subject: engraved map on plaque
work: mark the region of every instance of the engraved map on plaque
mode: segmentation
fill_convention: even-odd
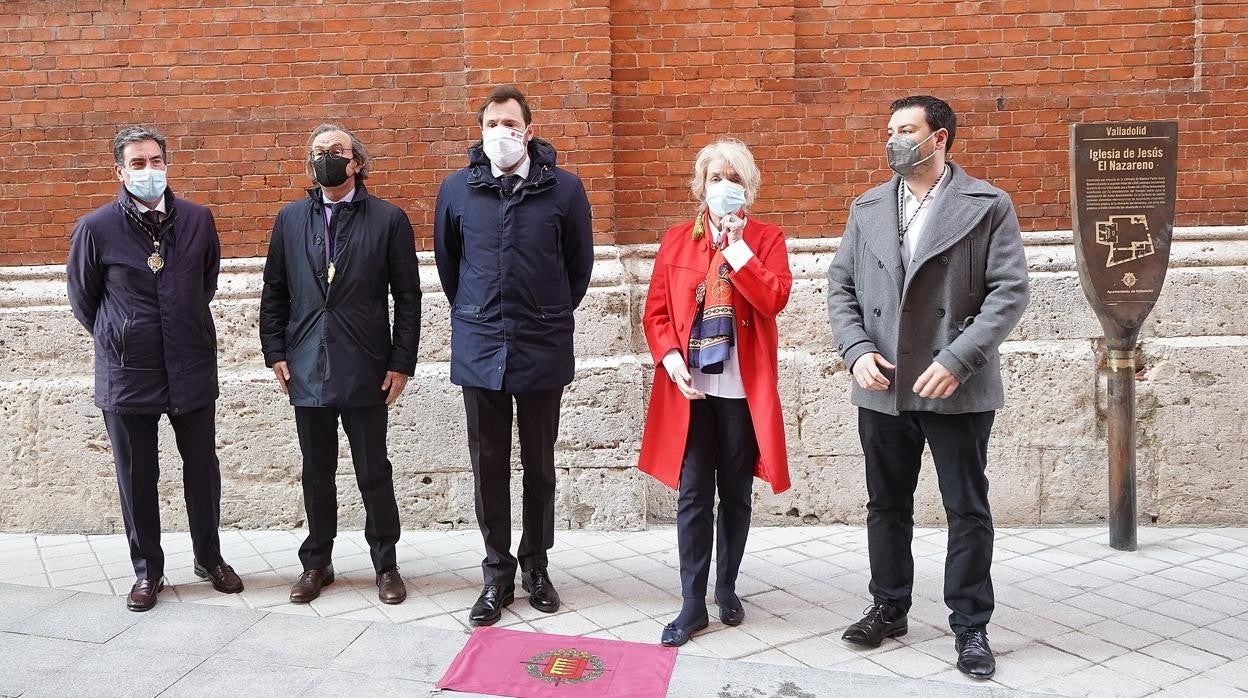
[[[1177,166],[1177,122],[1134,122],[1120,123],[1074,124],[1071,128],[1071,211],[1078,267],[1085,294],[1104,324],[1107,318],[1120,327],[1138,328],[1155,304],[1165,278],[1173,232]]]

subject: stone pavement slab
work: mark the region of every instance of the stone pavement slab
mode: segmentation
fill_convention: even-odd
[[[217,656],[254,662],[317,668],[325,667],[365,632],[368,626],[365,622],[328,618],[295,616],[270,612],[248,628],[239,636],[217,652]]]
[[[162,601],[164,612],[135,613],[136,621],[124,634],[95,642],[0,631],[0,696],[142,696],[261,695],[270,697],[340,695],[428,695],[468,638],[462,631],[383,623],[357,623],[335,619],[295,617],[216,606],[188,609],[189,604]],[[898,677],[824,670],[801,666],[744,662],[685,654],[679,657],[669,689],[669,696],[813,698],[832,696],[953,698],[957,696],[1029,698],[1034,695],[991,684],[922,682]],[[195,620],[204,624],[200,631],[222,626],[226,635],[245,629],[223,645],[194,643],[196,633],[175,641],[177,650],[149,648],[135,638],[149,631],[156,637],[171,638],[168,626]],[[71,604],[77,611],[108,615],[100,610],[118,605],[115,596],[81,593],[62,599],[58,605]],[[304,632],[329,640],[330,652],[300,641],[299,648],[313,650],[311,656],[283,649]],[[9,603],[11,593],[30,601],[30,591],[0,584],[0,603]],[[37,594],[60,598],[55,590],[37,590]]]
[[[681,651],[681,657],[751,667],[800,668],[901,681],[905,689],[1031,691],[1077,696],[1174,694],[1178,687],[1200,687],[1200,697],[1248,694],[1248,611],[1248,529],[1141,528],[1138,552],[1113,551],[1102,528],[997,529],[994,575],[998,608],[988,634],[999,659],[998,675],[990,682],[972,682],[953,668],[954,649],[942,598],[945,530],[930,528],[915,531],[916,581],[908,635],[874,649],[853,648],[838,639],[869,603],[865,529],[849,525],[753,529],[738,588],[746,609],[746,623],[731,629],[720,624],[711,603],[712,624]],[[341,532],[336,543],[338,579],[316,603],[293,606],[286,596],[300,569],[296,553],[303,531],[222,531],[223,556],[238,567],[247,588],[241,595],[221,595],[189,573],[189,537],[184,533],[165,534],[171,582],[156,609],[146,614],[130,614],[120,598],[75,593],[69,589],[97,589],[83,579],[108,578],[110,592],[122,596],[129,588],[127,550],[123,536],[36,536],[0,533],[0,631],[8,633],[0,650],[35,643],[42,648],[43,666],[5,665],[0,657],[0,695],[12,694],[15,680],[83,660],[83,647],[124,647],[200,657],[202,662],[167,687],[170,693],[196,694],[228,660],[261,685],[295,693],[332,694],[341,686],[374,685],[379,690],[428,690],[467,636],[466,611],[479,593],[481,545],[477,530],[404,531],[398,550],[399,564],[409,586],[409,600],[395,607],[379,604],[361,531]],[[544,614],[530,608],[523,594],[505,612],[500,627],[653,643],[680,606],[673,528],[629,532],[559,531],[549,568],[565,602],[558,614]],[[780,682],[753,696],[788,695]]]

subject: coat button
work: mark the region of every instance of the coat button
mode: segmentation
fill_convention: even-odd
[[[838,352],[843,350],[843,343],[839,343],[837,346],[837,350]]]
[[[744,327],[749,327],[749,320],[745,319],[741,320],[741,325]]]
[[[937,308],[935,312],[936,316],[939,317],[944,317],[946,313],[944,309],[942,308]]]
[[[982,358],[976,358],[973,363],[977,366],[983,366],[985,362]]]
[[[932,353],[932,357],[934,358],[938,356],[940,352],[940,350],[933,350]]]
[[[884,269],[885,266],[883,262],[877,260],[877,262],[879,269]]]
[[[877,308],[873,310],[873,315],[876,317],[880,317],[882,313],[880,309]]]
[[[940,265],[945,266],[943,265],[948,265],[949,261],[947,256],[943,255],[939,257],[938,261]]]

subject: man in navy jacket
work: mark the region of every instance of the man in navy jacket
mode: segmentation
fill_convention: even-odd
[[[298,554],[305,571],[289,593],[292,603],[307,603],[318,597],[323,586],[333,583],[332,549],[337,530],[336,474],[339,419],[349,440],[355,473],[366,514],[365,533],[375,570],[380,601],[396,605],[406,599],[406,588],[397,568],[396,547],[401,529],[390,464],[386,454],[387,408],[399,398],[415,368],[419,338],[421,293],[412,226],[402,209],[370,195],[364,185],[371,164],[363,143],[354,134],[335,124],[323,124],[312,132],[305,169],[317,184],[301,200],[285,205],[275,219],[265,267],[260,314],[260,334],[264,359],[293,406],[303,462],[303,490],[309,533]],[[388,304],[389,296],[395,301],[392,327]]]
[[[451,306],[451,381],[463,389],[470,456],[476,487],[475,508],[487,551],[483,562],[484,590],[468,616],[473,626],[491,625],[499,620],[502,608],[513,602],[517,561],[531,605],[541,612],[556,612],[561,602],[547,572],[547,552],[554,544],[555,447],[562,391],[574,378],[573,313],[587,291],[593,264],[592,216],[584,187],[576,176],[557,167],[555,150],[548,142],[533,138],[532,113],[522,92],[511,86],[494,89],[477,112],[483,140],[469,148],[469,166],[450,175],[440,186],[435,215],[435,254],[441,283]],[[513,400],[515,404],[523,471],[522,535],[516,556],[511,555],[510,458]]]
[[[165,138],[152,129],[134,126],[121,129],[114,139],[115,174],[121,182],[119,197],[78,220],[72,234],[67,268],[68,298],[75,316],[93,336],[95,351],[95,403],[102,411],[114,455],[123,519],[136,579],[126,603],[131,611],[145,611],[153,607],[163,586],[164,556],[160,543],[157,428],[160,414],[168,414],[183,463],[183,483],[194,554],[194,571],[224,594],[243,591],[242,581],[221,558],[219,538],[220,473],[215,448],[215,401],[218,396],[216,334],[209,306],[217,287],[220,256],[219,240],[211,212],[204,207],[176,197],[166,183],[168,157]]]

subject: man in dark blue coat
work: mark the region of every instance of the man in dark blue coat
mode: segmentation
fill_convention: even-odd
[[[136,579],[126,603],[131,611],[145,611],[153,607],[163,586],[164,556],[160,543],[157,428],[160,414],[168,414],[183,463],[183,481],[196,574],[225,594],[243,591],[242,581],[221,558],[219,538],[220,471],[215,449],[215,401],[218,396],[216,336],[209,304],[216,292],[220,257],[219,238],[209,209],[176,197],[166,183],[168,157],[165,138],[152,129],[134,126],[121,129],[114,139],[115,172],[122,185],[119,197],[78,220],[72,234],[67,268],[68,298],[75,316],[93,336],[95,352],[95,403],[102,411],[114,456],[124,524]]]
[[[449,176],[440,187],[435,214],[435,253],[441,283],[451,306],[451,381],[463,389],[470,458],[476,485],[475,507],[487,554],[483,562],[484,590],[468,616],[473,626],[492,625],[501,617],[501,609],[513,601],[517,561],[531,605],[542,612],[556,612],[561,602],[547,572],[547,552],[554,544],[555,448],[562,391],[574,376],[573,312],[586,294],[594,260],[591,211],[583,185],[575,175],[556,167],[556,152],[548,142],[533,138],[532,114],[524,95],[514,87],[499,87],[488,96],[477,112],[483,139],[469,149],[469,166]],[[515,404],[523,471],[522,535],[516,556],[511,555],[510,459],[513,399]]]
[[[325,123],[312,132],[305,170],[317,184],[302,200],[285,205],[275,219],[265,267],[260,316],[260,333],[264,358],[293,405],[303,461],[303,488],[309,534],[298,552],[304,571],[290,593],[291,602],[308,603],[318,597],[323,586],[333,583],[332,549],[337,530],[336,472],[339,419],[349,440],[353,464],[366,513],[365,537],[369,544],[380,601],[396,605],[406,599],[406,588],[398,571],[395,547],[401,530],[390,465],[386,452],[387,408],[399,398],[415,368],[419,338],[421,293],[412,226],[402,209],[368,194],[363,181],[369,173],[369,159],[363,142],[341,126]],[[394,300],[393,326],[387,302]]]

